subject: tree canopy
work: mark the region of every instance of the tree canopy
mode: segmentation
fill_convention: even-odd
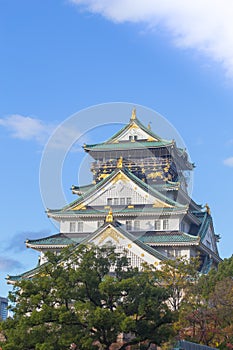
[[[233,349],[233,255],[231,258],[225,259],[219,264],[218,270],[212,269],[207,275],[203,275],[193,284],[192,284],[189,292],[183,301],[179,313],[179,321],[177,325],[180,337],[184,339],[223,349]]]
[[[233,256],[220,262],[218,270],[212,270],[206,275],[199,275],[198,270],[198,259],[193,259],[189,262],[184,258],[166,261],[161,264],[159,269],[145,265],[142,271],[130,266],[130,261],[122,254],[117,254],[114,247],[79,246],[78,248],[64,250],[59,256],[48,253],[48,262],[41,267],[40,272],[31,279],[24,279],[18,282],[10,296],[12,305],[13,317],[1,323],[1,329],[6,339],[2,344],[2,350],[64,350],[68,349],[85,350],[125,350],[128,345],[137,346],[141,344],[140,348],[148,349],[151,344],[160,345],[170,340],[181,339],[224,349],[233,349]],[[124,341],[119,342],[120,335],[125,335]]]
[[[67,250],[59,256],[48,254],[48,261],[34,278],[21,280],[16,286],[10,296],[14,316],[1,325],[7,341],[2,345],[3,350],[64,350],[73,347],[81,350],[102,349],[108,349],[117,341],[120,334],[127,335],[126,340],[117,348],[123,350],[130,344],[137,344],[144,341],[146,345],[153,344],[159,345],[172,334],[173,311],[168,307],[167,301],[170,296],[168,288],[158,284],[159,275],[157,271],[148,267],[141,271],[131,268],[126,257],[116,253],[113,247],[93,247],[81,246],[71,252]]]

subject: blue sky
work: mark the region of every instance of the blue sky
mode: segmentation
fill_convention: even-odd
[[[209,203],[213,214],[216,232],[222,237],[219,247],[221,257],[231,257],[232,251],[231,227],[233,188],[232,182],[233,168],[233,27],[232,21],[233,5],[227,0],[188,1],[184,3],[178,0],[164,2],[160,0],[133,1],[78,0],[22,1],[2,0],[0,6],[0,108],[1,204],[0,289],[0,295],[6,295],[8,288],[4,280],[5,275],[19,273],[35,266],[38,253],[24,247],[25,238],[34,238],[56,233],[57,229],[46,217],[39,186],[40,163],[44,147],[54,128],[76,112],[94,105],[111,102],[124,102],[136,105],[143,105],[160,113],[174,126],[181,135],[195,164],[193,197],[199,203]],[[74,150],[67,157],[62,182],[68,200],[72,199],[69,188],[73,184],[77,184],[77,171],[81,156],[79,150]],[[85,128],[86,120],[80,118],[74,131],[78,133]],[[106,128],[104,133],[109,136],[117,129],[117,125]],[[89,135],[91,141],[102,137],[102,132]],[[121,115],[119,122],[127,122],[130,115]],[[152,122],[152,128],[156,133],[156,122]],[[97,115],[92,124],[100,123]],[[115,121],[109,116],[110,122]]]

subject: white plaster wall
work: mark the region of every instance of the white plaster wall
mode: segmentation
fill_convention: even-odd
[[[99,196],[90,200],[87,200],[88,205],[95,206],[104,205],[104,206],[108,205],[108,203],[107,199],[110,198],[118,198],[120,203],[120,198],[125,198],[125,204],[126,202],[126,198],[131,198],[131,203],[134,204],[152,204],[154,203],[156,199],[145,191],[144,191],[132,182],[130,181],[119,180],[115,184],[111,184],[102,192],[101,196]]]
[[[151,136],[142,130],[142,129],[133,128],[125,131],[126,132],[122,134],[121,137],[118,138],[119,141],[129,141],[129,136],[133,136],[131,137],[137,136],[137,140],[146,140]]]
[[[94,221],[77,220],[73,219],[75,220],[71,220],[63,221],[61,222],[60,231],[62,233],[69,233],[70,231],[70,222],[75,222],[75,228],[76,226],[75,232],[78,232],[78,221],[84,222],[83,223],[83,232],[93,232],[97,230],[98,226],[98,222],[102,222],[103,225],[104,221],[105,220],[92,220]],[[140,229],[138,230],[146,231],[150,230],[154,230],[154,223],[157,218],[151,219],[142,219],[138,218],[132,219],[129,216],[127,219],[119,220],[118,221],[124,225],[126,228],[126,221],[132,221],[132,231],[134,231],[134,225],[135,221],[139,221],[140,223]],[[179,229],[179,218],[169,218],[169,226],[168,230],[174,231],[178,231]],[[163,220],[165,219],[159,219],[161,222],[161,231],[165,231],[163,228]]]

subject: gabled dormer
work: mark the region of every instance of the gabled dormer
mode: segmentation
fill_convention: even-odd
[[[179,181],[184,182],[183,170],[192,170],[193,166],[189,161],[186,151],[177,147],[174,140],[166,140],[161,138],[152,131],[150,125],[144,126],[136,116],[136,111],[134,108],[129,123],[125,126],[109,139],[103,143],[84,145],[84,150],[95,160],[92,164],[91,170],[93,174],[93,181],[98,182],[103,179],[106,175],[111,173],[117,167],[117,159],[122,158],[123,166],[128,169],[138,177],[144,181],[150,183],[162,183],[170,181],[175,182]]]
[[[146,141],[153,142],[151,141],[158,142],[169,142],[165,140],[162,140],[159,136],[152,132],[150,125],[149,123],[148,127],[146,127],[140,122],[136,115],[136,109],[133,109],[132,114],[130,120],[130,122],[118,132],[109,139],[109,140],[105,142],[111,144],[109,143],[128,142],[135,142]]]

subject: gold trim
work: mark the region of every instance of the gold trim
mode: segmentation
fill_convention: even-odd
[[[136,118],[136,108],[133,108],[131,116],[131,120],[135,120]]]
[[[167,204],[167,203],[157,200],[153,203],[153,207],[156,208],[161,208],[165,207],[168,208],[172,208],[172,206]]]
[[[113,228],[110,227],[108,228],[100,235],[99,239],[98,244],[101,244],[105,239],[109,237],[111,238],[118,243],[120,239],[124,239],[124,237],[118,232],[113,229]]]
[[[117,168],[122,168],[123,166],[123,158],[121,155],[120,157],[117,161]]]
[[[120,180],[122,180],[124,182],[130,182],[130,181],[126,175],[125,175],[121,172],[119,172],[116,176],[116,177],[111,180],[111,184],[114,184]]]
[[[85,205],[82,203],[78,205],[71,209],[71,210],[75,211],[73,210],[86,210],[87,209]]]
[[[205,205],[206,211],[208,215],[211,215],[211,213],[209,205],[206,203]]]
[[[147,138],[147,141],[158,141],[156,139],[150,136],[150,137]]]
[[[139,129],[139,127],[134,121],[129,127],[129,129]]]
[[[113,221],[113,215],[112,210],[110,207],[108,215],[106,217],[105,221],[108,223],[112,223]]]

